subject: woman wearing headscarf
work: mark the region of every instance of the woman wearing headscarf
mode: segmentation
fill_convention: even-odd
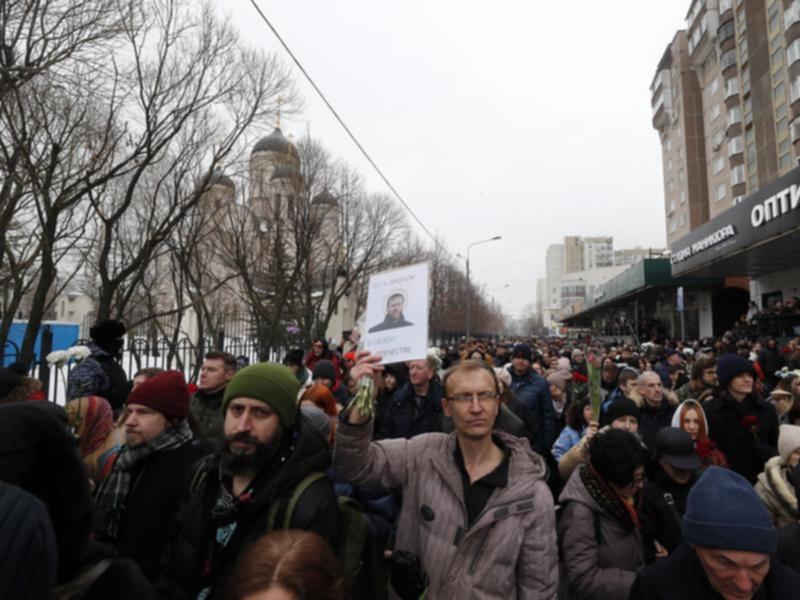
[[[708,428],[706,416],[701,404],[697,400],[689,399],[680,404],[673,414],[671,426],[682,429],[691,435],[695,445],[695,450],[701,460],[702,465],[699,472],[701,473],[709,466],[729,467],[725,457],[708,435]]]
[[[69,427],[74,433],[78,441],[78,449],[82,459],[88,468],[90,478],[96,486],[101,483],[113,465],[113,458],[126,443],[124,430],[120,427],[115,427],[112,408],[106,399],[97,396],[89,396],[69,401],[66,406]]]
[[[795,487],[790,479],[790,474],[800,463],[800,426],[784,424],[780,426],[778,446],[779,455],[772,458],[765,464],[763,472],[759,474],[755,486],[755,490],[766,505],[775,527],[779,528],[797,522],[800,517],[798,513],[798,504]]]

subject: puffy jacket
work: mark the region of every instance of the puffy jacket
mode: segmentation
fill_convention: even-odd
[[[333,465],[353,484],[379,483],[385,487],[402,487],[403,501],[397,529],[396,549],[417,554],[430,579],[427,598],[435,599],[493,598],[507,600],[518,598],[552,599],[556,597],[558,578],[553,501],[549,490],[543,479],[546,470],[543,459],[532,452],[525,441],[498,431],[494,432],[510,451],[508,485],[494,491],[481,515],[468,527],[461,476],[454,457],[456,434],[433,433],[412,438],[370,442],[371,425],[355,426],[342,421],[337,430]]]
[[[798,521],[798,503],[794,487],[787,479],[788,469],[783,462],[780,456],[775,456],[767,462],[763,472],[758,475],[758,479],[755,485],[755,490],[766,506],[776,528],[780,528]]]
[[[511,366],[509,372],[512,379],[511,388],[517,399],[524,403],[534,413],[537,430],[531,432],[534,442],[534,450],[540,454],[544,454],[549,451],[555,439],[555,431],[556,415],[547,381],[533,370],[524,375],[517,375]]]
[[[562,430],[553,446],[552,451],[553,458],[558,461],[574,446],[579,443],[581,439],[585,434],[586,427],[580,432],[577,431],[566,425]]]
[[[444,391],[437,378],[430,380],[427,392],[420,405],[416,404],[413,385],[409,381],[398,389],[384,408],[378,430],[378,438],[409,438],[422,433],[440,432],[443,411],[441,401],[444,395]]]
[[[768,459],[777,454],[778,428],[778,420],[775,408],[751,394],[739,403],[724,391],[702,404],[707,417],[709,438],[713,439],[727,460],[731,469],[742,475],[754,484]],[[754,433],[744,428],[741,422],[743,418],[752,415],[758,419],[758,431]]]
[[[212,513],[220,488],[220,452],[200,461],[189,478],[189,486],[161,562],[161,566],[156,588],[161,598],[173,600],[194,599],[204,586],[217,584],[225,580],[240,553],[268,530],[269,507],[275,502],[286,504],[300,482],[311,473],[324,472],[331,462],[326,440],[310,422],[302,417],[295,429],[285,432],[275,455],[268,465],[261,470],[252,484],[253,492],[249,499],[238,504],[235,532],[223,551],[219,553],[207,580],[202,575],[209,569],[207,561],[213,548],[216,528]],[[310,485],[300,498],[293,512],[290,528],[315,531],[333,546],[338,536],[338,506],[332,483],[325,477]]]
[[[582,466],[574,471],[561,494],[559,499],[563,512],[558,524],[559,546],[566,574],[565,587],[569,587],[569,598],[601,600],[626,600],[637,571],[644,566],[643,542],[639,530],[627,528],[600,507],[587,490],[580,476],[580,470],[588,467]]]
[[[111,406],[115,415],[121,410],[131,388],[124,370],[114,359],[111,355],[94,342],[90,342],[87,346],[91,350],[91,355],[82,361],[70,372],[67,388],[67,400],[94,395],[105,398]]]

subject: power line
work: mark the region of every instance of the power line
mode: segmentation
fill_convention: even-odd
[[[249,0],[262,19],[269,28],[300,71],[319,96],[359,150],[400,203],[422,229],[433,241],[435,245],[448,254],[451,254],[428,229],[402,197],[375,162],[337,112],[317,85],[270,21],[261,9],[255,0]]]

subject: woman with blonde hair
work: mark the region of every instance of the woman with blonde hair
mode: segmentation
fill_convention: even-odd
[[[701,459],[702,465],[699,472],[701,472],[711,465],[728,468],[728,463],[723,453],[719,450],[714,442],[708,437],[708,426],[705,413],[700,403],[693,399],[688,399],[679,405],[673,415],[671,426],[685,431],[691,435],[695,445],[695,451]]]

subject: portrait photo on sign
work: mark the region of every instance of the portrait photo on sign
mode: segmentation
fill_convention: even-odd
[[[365,348],[384,357],[384,362],[394,362],[425,357],[427,347],[428,325],[428,266],[426,262],[370,276],[366,316],[366,332],[364,342]]]

